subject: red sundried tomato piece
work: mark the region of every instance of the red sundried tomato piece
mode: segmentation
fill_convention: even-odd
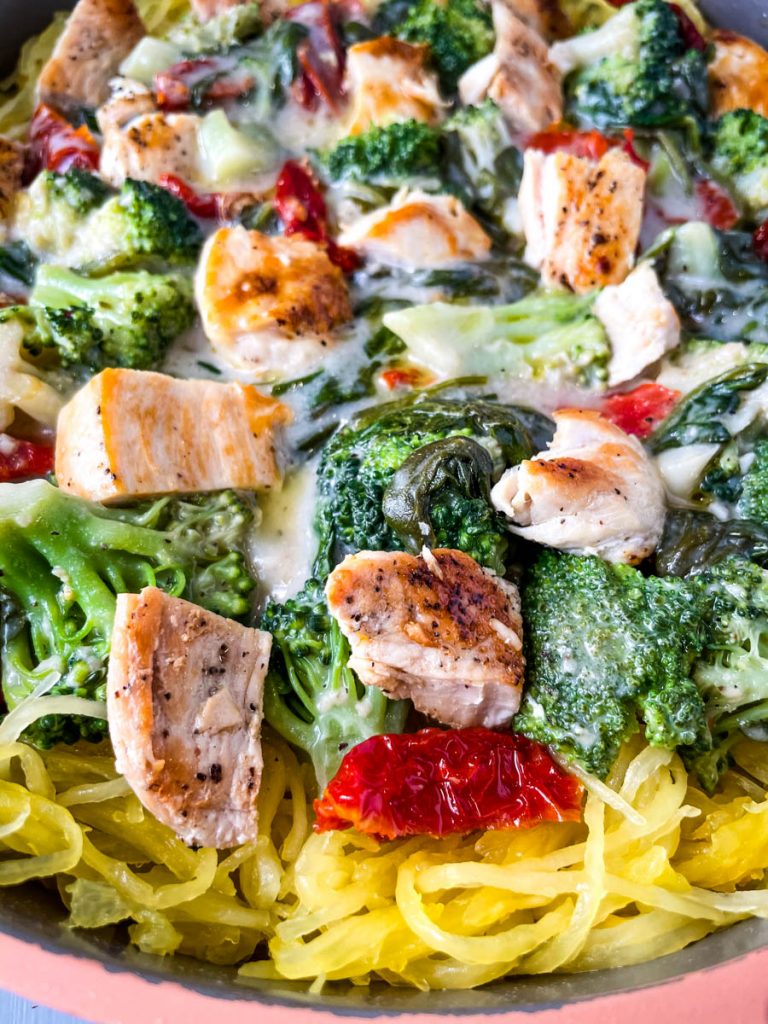
[[[704,53],[707,49],[707,43],[702,35],[692,20],[678,4],[672,3],[669,5],[677,18],[681,34],[684,42],[687,49],[694,49]]]
[[[633,128],[629,128],[624,130],[623,136],[624,140],[622,149],[628,154],[632,161],[643,169],[647,173],[651,166],[650,162],[641,157],[637,152],[635,148],[635,134]]]
[[[536,133],[527,140],[526,147],[540,150],[546,153],[567,152],[573,155],[598,160],[617,143],[595,130],[584,132],[569,128],[554,128]]]
[[[677,403],[680,397],[680,391],[667,388],[657,383],[644,383],[629,392],[612,396],[604,401],[601,410],[604,416],[627,433],[642,438],[649,436],[657,424],[667,417]]]
[[[30,162],[27,171],[29,176],[33,177],[42,170],[64,173],[74,168],[93,172],[98,170],[100,159],[99,147],[86,124],[76,128],[59,113],[45,104],[40,104],[33,115],[29,129]]]
[[[327,235],[327,210],[324,197],[310,172],[297,161],[289,160],[284,165],[277,179],[275,190],[275,207],[283,223],[286,236],[298,233],[313,241],[324,241]]]
[[[297,47],[297,58],[301,72],[294,91],[298,102],[307,109],[315,109],[318,100],[322,100],[332,112],[338,112],[344,92],[343,84],[346,56],[337,27],[338,14],[343,11],[343,5],[337,5],[327,0],[309,0],[289,10],[285,17],[302,25],[308,30],[308,37]]]
[[[580,821],[583,790],[581,784],[555,762],[545,747],[513,733],[477,728],[446,730],[430,728],[411,734],[374,736],[348,751],[337,774],[315,805],[316,832],[351,828],[384,840],[413,835],[445,835],[483,829],[526,827],[544,821]]]
[[[162,109],[174,111],[187,109],[194,102],[198,107],[207,103],[246,96],[254,88],[255,80],[246,68],[238,67],[234,58],[223,55],[181,61],[154,76],[154,90],[158,106]]]
[[[177,176],[166,174],[158,177],[158,184],[182,201],[192,214],[203,219],[219,219],[221,214],[221,196],[216,193],[199,193]]]
[[[734,227],[740,218],[739,213],[728,192],[720,185],[710,179],[700,179],[695,184],[695,190],[701,218],[713,227],[720,230],[728,230]]]
[[[754,251],[759,258],[768,262],[768,219],[753,232],[752,242]]]
[[[54,451],[52,446],[14,438],[6,434],[0,434],[0,482],[15,481],[28,478],[45,476],[53,471],[54,463]]]
[[[354,251],[337,245],[329,236],[327,220],[327,207],[321,190],[308,170],[296,161],[289,160],[284,165],[277,179],[275,190],[275,208],[282,221],[286,235],[300,234],[309,240],[324,243],[330,260],[345,273],[353,272],[360,264],[360,258]]]
[[[394,390],[398,388],[413,388],[419,386],[423,383],[425,376],[424,371],[415,367],[410,368],[394,368],[386,370],[381,373],[381,382],[390,390]]]

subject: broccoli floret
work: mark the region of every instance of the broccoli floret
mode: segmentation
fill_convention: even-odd
[[[432,520],[425,523],[425,540],[432,533],[443,546],[458,548],[468,544],[471,553],[488,558],[493,567],[498,569],[504,549],[504,527],[487,506],[485,515],[477,520],[479,533],[476,537],[461,517],[470,501],[475,515],[486,501],[483,481],[486,470],[482,463],[471,481],[459,482],[460,467],[454,459],[456,451],[450,444],[430,453],[429,473],[451,486],[428,489],[417,498],[413,488],[424,482],[415,474],[408,473],[410,516],[404,515],[402,491],[396,531],[388,521],[382,504],[395,474],[415,451],[456,436],[470,437],[500,459],[493,472],[496,476],[504,466],[516,464],[533,453],[529,435],[514,410],[492,402],[439,399],[425,395],[360,413],[351,423],[337,432],[324,449],[318,471],[318,499],[316,522],[319,542],[314,574],[322,578],[348,554],[361,550],[398,550],[416,545],[415,536],[422,531],[419,515],[429,513]]]
[[[495,39],[490,9],[482,0],[419,0],[412,2],[401,0],[386,0],[378,9],[372,27],[377,34],[391,34],[406,41],[429,44],[432,61],[437,71],[442,88],[448,93],[455,93],[460,76],[473,64],[492,51]]]
[[[92,273],[165,264],[182,264],[194,262],[202,245],[203,237],[199,225],[188,213],[183,203],[165,189],[147,182],[128,179],[119,194],[103,205],[89,221],[87,231],[94,234],[91,241],[84,241],[79,245],[77,267]]]
[[[677,310],[684,328],[692,335],[720,341],[742,341],[750,343],[768,344],[768,263],[758,258],[753,249],[751,235],[746,232],[716,230],[702,222],[692,221],[662,233],[644,257],[652,260],[663,289]]]
[[[686,756],[687,767],[698,774],[705,787],[711,791],[728,762],[728,753],[732,745],[745,733],[756,739],[768,740],[768,572],[743,558],[728,558],[696,578],[697,584],[703,589],[706,606],[707,634],[705,647],[693,670],[693,678],[703,697],[712,740],[711,749],[693,750]]]
[[[322,582],[311,578],[301,593],[281,606],[270,602],[260,624],[273,635],[273,657],[265,688],[265,718],[280,734],[310,755],[321,792],[335,774],[346,750],[374,734],[402,731],[408,706],[407,702],[390,702],[378,687],[362,687],[349,666],[349,645],[328,610]]]
[[[159,365],[169,344],[192,325],[195,315],[191,286],[187,279],[179,276],[151,274],[145,271],[117,273],[94,279],[84,278],[67,269],[45,265],[39,269],[35,286],[30,296],[30,308],[38,314],[38,329],[31,344],[54,350],[63,367],[94,373],[106,367],[149,369]]]
[[[424,176],[433,176],[439,172],[440,160],[439,133],[427,125],[411,119],[382,127],[373,127],[361,134],[344,138],[332,149],[321,154],[322,165],[331,181],[347,179],[365,182],[397,184]]]
[[[728,112],[719,118],[713,129],[711,141],[713,169],[733,187],[736,197],[757,215],[768,209],[768,119],[752,110],[740,109]]]
[[[513,145],[506,122],[498,106],[490,99],[480,105],[461,109],[442,125],[445,173],[446,178],[458,192],[465,206],[507,234],[514,234],[516,230],[516,200],[522,175],[522,153]]]
[[[708,738],[703,702],[690,676],[691,666],[704,645],[699,592],[680,579],[647,577],[629,566],[608,564],[597,558],[543,551],[528,573],[522,593],[526,640],[527,688],[513,727],[533,739],[548,744],[602,778],[608,773],[624,740],[639,729],[642,719],[646,737],[651,744],[669,748],[707,746]]]
[[[65,494],[45,481],[0,485],[0,666],[3,696],[10,711],[35,692],[55,673],[54,693],[71,693],[96,700],[103,700],[116,594],[155,585],[230,617],[242,618],[249,614],[254,584],[244,553],[254,511],[244,500],[230,492],[159,501],[122,509],[108,509]],[[41,746],[103,737],[107,729],[104,721],[55,715],[38,721],[25,733],[27,739]]]
[[[47,255],[66,262],[81,240],[88,216],[104,202],[109,192],[99,178],[82,170],[71,170],[65,176],[46,171],[38,175],[27,190],[20,192],[16,198],[14,225],[15,231],[34,253]]]
[[[548,381],[552,383],[571,382],[594,388],[605,387],[610,346],[602,324],[590,312],[594,296],[578,296],[562,292],[540,293],[530,295],[511,305],[489,306],[460,306],[439,302],[393,311],[384,317],[384,324],[403,340],[414,358],[441,376],[456,377],[467,375],[510,376]]]
[[[79,168],[74,168],[61,175],[50,172],[43,172],[53,201],[63,202],[79,215],[86,215],[101,205],[110,194],[110,187],[96,175]]]
[[[702,52],[688,47],[675,12],[665,0],[637,0],[596,31],[553,48],[553,60],[564,70],[575,69],[566,81],[566,113],[570,119],[605,129],[630,126],[649,128],[685,126],[702,121],[706,116],[708,101],[706,59]]]
[[[62,176],[43,172],[20,199],[16,220],[17,231],[33,250],[90,275],[103,274],[119,269],[147,268],[158,269],[167,264],[193,263],[202,245],[202,232],[181,201],[166,190],[148,182],[127,180],[118,195],[114,195],[100,179],[86,172],[73,170]]]

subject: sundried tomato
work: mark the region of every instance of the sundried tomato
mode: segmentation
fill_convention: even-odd
[[[0,434],[0,482],[15,481],[32,477],[45,476],[53,471],[54,461],[54,455],[52,446],[25,440],[21,440],[6,434]]]
[[[580,783],[556,763],[546,748],[521,736],[477,727],[453,730],[429,728],[411,734],[374,736],[353,747],[345,756],[338,773],[315,804],[316,832],[352,828],[384,840],[421,834],[438,836],[484,829],[527,827],[543,821],[580,821],[583,791]]]
[[[648,437],[657,424],[667,417],[679,400],[680,392],[656,383],[644,383],[629,392],[612,396],[606,399],[601,407],[603,415],[629,434],[642,438]]]

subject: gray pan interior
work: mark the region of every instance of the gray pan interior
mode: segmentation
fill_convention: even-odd
[[[458,1014],[542,1009],[578,1000],[656,985],[696,970],[703,970],[768,945],[768,922],[747,921],[707,938],[681,952],[641,966],[579,975],[513,979],[470,992],[417,992],[380,985],[367,989],[330,986],[320,995],[307,994],[305,985],[265,982],[246,986],[235,981],[235,972],[183,958],[160,961],[127,949],[121,929],[104,930],[97,935],[71,932],[61,925],[62,913],[58,899],[40,885],[2,891],[0,898],[0,931],[55,951],[99,960],[111,970],[136,972],[149,979],[173,979],[184,985],[223,999],[246,999],[258,1003],[313,1007],[346,1015],[411,1013]],[[0,69],[10,70],[23,40],[44,28],[54,11],[73,4],[55,0],[0,0]],[[701,7],[711,20],[748,35],[768,45],[768,0],[702,0]]]

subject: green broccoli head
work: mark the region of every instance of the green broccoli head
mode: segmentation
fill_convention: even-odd
[[[396,310],[384,316],[384,324],[403,340],[414,359],[441,376],[456,377],[471,375],[505,376],[547,381],[555,384],[567,382],[594,388],[605,387],[611,348],[603,326],[590,312],[594,295],[578,296],[563,292],[540,292],[529,295],[514,304],[494,306],[460,306],[439,302]]]
[[[411,119],[382,127],[373,127],[361,134],[344,138],[331,149],[320,155],[323,167],[332,182],[346,179],[379,184],[397,184],[427,176],[434,176],[439,172],[440,162],[439,132],[418,121]]]
[[[495,39],[490,9],[482,0],[447,0],[441,3],[436,0],[386,0],[378,9],[372,27],[377,34],[392,34],[405,41],[429,44],[432,61],[438,74],[441,86],[446,93],[455,93],[459,78],[473,64],[492,51]]]
[[[577,68],[566,80],[566,113],[570,119],[591,125],[603,130],[618,127],[656,128],[688,125],[692,120],[699,122],[705,118],[708,105],[706,58],[702,52],[688,47],[675,12],[665,0],[637,0],[595,32],[575,40],[569,46],[567,65]]]
[[[104,272],[118,269],[167,264],[185,264],[194,262],[203,243],[202,231],[180,200],[165,189],[151,183],[128,179],[118,194],[102,206],[88,224],[88,231],[93,240],[81,244],[77,266],[92,272]]]
[[[157,269],[166,265],[191,264],[196,259],[203,242],[201,229],[180,200],[161,187],[147,182],[128,180],[116,196],[98,177],[81,170],[72,170],[63,176],[44,171],[18,200],[15,224],[17,232],[32,250],[90,275],[105,274],[115,270],[140,268]]]
[[[712,738],[711,749],[689,751],[686,758],[689,769],[696,772],[707,789],[711,791],[727,765],[729,748],[744,734],[761,739],[768,739],[768,583],[768,572],[753,563],[740,558],[730,557],[700,574],[695,580],[703,591],[706,604],[707,631],[706,644],[693,669],[693,678],[703,697]]]
[[[346,750],[372,735],[403,731],[409,702],[390,702],[378,687],[363,687],[348,665],[349,645],[328,610],[322,581],[314,578],[309,580],[300,594],[281,605],[269,603],[260,625],[273,635],[273,653],[265,688],[265,719],[285,738],[309,754],[321,792],[337,771]]]
[[[608,564],[597,558],[543,551],[529,572],[523,587],[523,613],[526,626],[527,687],[514,729],[534,739],[550,745],[601,778],[610,771],[623,741],[643,725],[649,743],[665,747],[707,748],[709,740],[703,702],[690,676],[692,664],[704,643],[700,598],[697,590],[680,579],[647,577],[629,566]]]
[[[731,185],[736,196],[755,214],[768,210],[768,119],[751,110],[740,109],[728,112],[718,119],[711,134],[712,162],[713,169]]]
[[[315,523],[319,538],[315,572],[321,579],[348,554],[364,549],[387,550],[414,549],[420,531],[419,514],[431,514],[426,531],[442,546],[460,548],[488,560],[483,563],[500,570],[505,549],[505,529],[486,500],[487,464],[475,450],[468,463],[465,451],[457,458],[457,445],[444,445],[405,467],[406,459],[426,446],[461,436],[475,440],[499,460],[492,466],[495,475],[532,454],[531,438],[514,410],[490,401],[458,401],[421,395],[363,412],[335,434],[322,452],[318,473],[318,503]],[[477,535],[464,521],[461,513],[471,511],[476,515]],[[429,473],[435,486],[421,489],[420,471]],[[385,492],[392,485],[385,510]],[[401,476],[394,480],[396,471],[403,469]]]
[[[30,307],[38,316],[38,328],[31,342],[33,346],[54,350],[62,366],[92,374],[106,367],[149,369],[160,365],[169,344],[192,325],[195,315],[191,285],[186,278],[174,275],[151,274],[145,271],[116,273],[95,279],[84,278],[64,268],[44,264],[38,272],[36,283],[30,296]]]
[[[98,176],[79,168],[74,168],[61,175],[51,172],[43,172],[43,182],[50,195],[53,202],[65,204],[76,214],[84,216],[103,204],[110,194],[110,187]]]
[[[17,194],[14,215],[14,230],[34,254],[43,254],[63,262],[70,262],[70,254],[75,253],[83,237],[88,217],[106,201],[110,191],[99,178],[85,171],[73,169],[63,176],[47,171],[38,175],[27,189]]]
[[[248,503],[230,492],[174,499],[109,510],[65,494],[43,480],[23,483],[0,485],[0,666],[4,700],[11,711],[28,697],[46,692],[103,700],[116,595],[154,585],[233,618],[249,614],[254,583],[244,554],[254,514]],[[99,739],[106,733],[106,722],[56,715],[38,721],[24,735],[40,747],[84,738]]]

